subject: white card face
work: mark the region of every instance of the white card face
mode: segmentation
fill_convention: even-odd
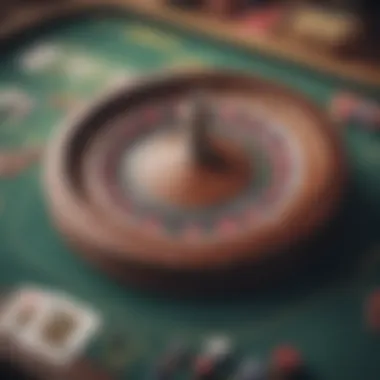
[[[228,337],[224,336],[217,336],[209,338],[204,344],[203,352],[216,358],[222,358],[226,357],[233,351],[232,342]]]
[[[0,330],[8,335],[12,338],[18,338],[28,334],[28,331],[33,330],[38,324],[40,319],[43,317],[44,311],[47,307],[48,299],[46,295],[38,289],[30,287],[26,287],[19,290],[12,295],[2,310],[2,314],[0,317]]]
[[[61,366],[66,365],[79,356],[100,327],[101,321],[97,313],[90,308],[75,301],[63,294],[39,288],[24,286],[10,296],[1,310],[0,317],[0,332],[6,334],[18,344],[20,348],[54,365]]]
[[[24,343],[34,354],[44,358],[52,364],[61,366],[66,365],[80,355],[89,341],[97,331],[100,325],[100,320],[94,312],[59,294],[49,301],[48,306],[44,311],[44,317],[38,320],[38,324],[25,338]]]

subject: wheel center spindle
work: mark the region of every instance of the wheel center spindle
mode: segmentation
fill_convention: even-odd
[[[216,170],[223,170],[227,169],[227,165],[226,161],[213,145],[211,137],[212,128],[215,123],[215,117],[212,104],[204,93],[196,93],[192,98],[187,108],[188,110],[187,119],[185,123],[188,149],[191,161],[196,165],[200,167]]]

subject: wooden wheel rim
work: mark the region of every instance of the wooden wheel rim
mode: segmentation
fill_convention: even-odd
[[[341,194],[345,176],[341,148],[333,127],[325,115],[301,96],[282,87],[251,77],[228,71],[209,72],[205,71],[197,71],[176,74],[168,77],[164,75],[148,79],[135,86],[127,86],[108,95],[106,102],[103,97],[97,104],[76,117],[58,131],[47,151],[45,184],[52,213],[61,230],[71,239],[110,259],[180,270],[211,269],[238,263],[259,261],[271,254],[279,253],[287,246],[305,238],[329,218],[334,210]],[[90,123],[109,111],[110,105],[123,101],[129,104],[148,93],[168,87],[210,83],[219,83],[225,81],[237,83],[247,91],[264,89],[283,99],[289,99],[311,117],[310,129],[294,124],[293,129],[300,139],[305,139],[303,157],[307,159],[308,174],[300,191],[303,201],[289,208],[285,220],[275,221],[254,232],[248,229],[237,238],[215,239],[211,238],[200,243],[194,242],[184,245],[182,241],[166,235],[154,235],[132,224],[126,224],[118,211],[102,193],[97,194],[98,204],[89,203],[83,198],[72,180],[67,181],[69,156],[76,148],[73,144],[81,127]]]

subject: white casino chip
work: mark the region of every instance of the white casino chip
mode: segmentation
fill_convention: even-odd
[[[233,350],[233,344],[230,338],[226,336],[215,336],[207,339],[204,343],[203,349],[203,353],[207,356],[209,356],[218,360],[224,360],[232,354]]]
[[[21,57],[20,62],[21,66],[26,72],[33,73],[39,72],[47,70],[56,65],[60,62],[64,55],[61,49],[57,45],[51,44],[42,44],[34,46],[25,52]]]

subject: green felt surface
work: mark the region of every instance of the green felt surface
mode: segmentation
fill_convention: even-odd
[[[41,186],[41,168],[38,164],[14,178],[0,178],[0,280],[3,286],[23,283],[44,284],[66,291],[91,304],[103,314],[105,322],[104,331],[91,349],[91,355],[105,366],[109,365],[106,346],[107,337],[113,334],[126,336],[128,347],[123,368],[116,370],[120,378],[136,380],[146,379],[156,356],[171,337],[181,336],[196,350],[203,337],[217,333],[229,334],[235,341],[240,355],[266,359],[271,349],[280,343],[292,343],[301,350],[318,380],[378,380],[380,376],[380,338],[368,333],[363,322],[363,303],[366,296],[380,283],[380,268],[379,224],[380,216],[380,137],[351,126],[343,130],[342,137],[347,148],[352,180],[347,202],[333,237],[321,249],[329,251],[324,270],[297,281],[296,285],[254,295],[224,294],[224,300],[176,300],[122,288],[88,266],[66,248],[49,222]],[[371,97],[380,97],[380,90],[363,88],[242,50],[130,15],[115,18],[106,16],[72,19],[35,35],[30,34],[1,55],[0,66],[0,90],[17,87],[29,93],[35,104],[32,112],[24,121],[0,124],[0,147],[19,147],[48,141],[49,133],[64,120],[68,111],[51,107],[52,96],[67,95],[79,101],[89,99],[106,88],[108,83],[121,73],[144,74],[182,63],[200,62],[213,66],[227,66],[245,70],[272,80],[283,82],[304,93],[323,107],[327,106],[332,96],[341,89],[360,91]],[[62,58],[45,72],[30,74],[19,63],[24,51],[39,43],[53,44],[62,49]],[[70,78],[64,71],[67,61],[79,55],[95,63],[94,73],[88,77]]]

